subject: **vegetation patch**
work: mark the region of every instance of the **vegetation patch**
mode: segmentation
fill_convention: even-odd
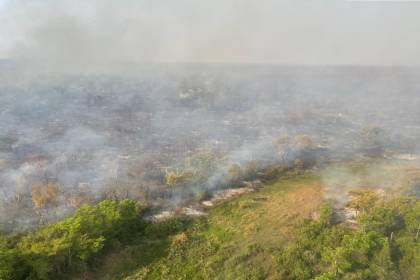
[[[372,172],[372,165],[361,162],[335,166],[321,172],[308,171],[295,175],[288,175],[257,190],[229,200],[221,201],[207,210],[207,215],[193,218],[182,216],[153,223],[142,219],[143,207],[133,200],[112,201],[107,200],[93,206],[83,205],[73,216],[35,231],[12,236],[2,236],[0,240],[0,279],[209,279],[416,279],[420,278],[420,201],[406,192],[384,196],[376,189],[355,187],[348,195],[347,207],[356,211],[352,223],[341,216],[341,209],[327,199],[325,174],[333,174],[345,167],[346,172],[360,177],[358,181],[362,186],[386,170],[393,170],[407,186],[411,182],[415,182],[412,168],[383,165]]]

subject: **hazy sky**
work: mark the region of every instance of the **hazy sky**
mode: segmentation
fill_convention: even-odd
[[[210,0],[206,1],[190,0],[121,0],[117,1],[101,0],[0,0],[0,57],[28,60],[46,61],[60,65],[93,65],[99,63],[135,61],[144,62],[206,62],[304,64],[371,64],[420,65],[420,1],[325,1],[225,0]]]

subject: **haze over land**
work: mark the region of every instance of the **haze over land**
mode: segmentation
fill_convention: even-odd
[[[300,155],[300,143],[293,144],[294,138],[305,135],[311,139],[313,158],[336,160],[356,158],[366,154],[366,141],[371,145],[378,145],[389,152],[419,154],[420,122],[419,72],[412,69],[393,67],[309,67],[173,65],[162,69],[157,67],[143,75],[142,69],[128,76],[74,76],[17,81],[12,84],[2,83],[0,139],[1,147],[1,204],[3,208],[3,223],[12,222],[14,216],[20,223],[32,219],[35,224],[39,217],[33,214],[30,197],[33,186],[38,183],[56,182],[63,193],[59,205],[47,215],[60,216],[70,209],[67,199],[73,193],[87,193],[94,199],[105,197],[113,190],[120,190],[119,195],[148,199],[155,203],[178,206],[208,190],[221,189],[232,163],[245,167],[247,162],[258,161],[261,168],[272,163],[292,164]],[[165,171],[181,172],[193,167],[202,179],[171,188],[166,187]],[[188,160],[196,160],[202,156],[209,157],[209,166],[188,165]],[[20,195],[29,212],[22,212],[22,207],[14,208],[9,205]],[[286,156],[277,141],[286,137],[292,139]],[[363,130],[377,127],[381,129],[378,135],[366,140]],[[3,73],[14,71],[5,67]]]
[[[420,280],[420,41],[420,1],[290,1],[216,0],[212,1],[108,0],[0,0],[0,280],[97,279],[159,279],[305,280],[391,279]]]
[[[163,207],[178,207],[206,192],[223,187],[229,179],[229,170],[235,163],[244,168],[249,161],[258,161],[262,169],[273,163],[291,164],[301,155],[300,136],[310,137],[314,161],[347,159],[365,155],[367,140],[391,153],[418,154],[420,89],[417,50],[419,45],[417,33],[420,24],[416,16],[420,6],[416,3],[394,3],[322,2],[268,1],[261,3],[250,1],[214,1],[210,3],[142,1],[124,1],[118,4],[112,1],[2,1],[0,8],[0,55],[6,59],[0,64],[0,154],[2,226],[7,229],[36,224],[40,215],[32,211],[34,185],[52,182],[60,187],[59,202],[45,216],[56,219],[72,211],[68,201],[76,193],[84,193],[96,201],[113,195],[135,197]],[[203,155],[210,156],[212,165],[195,172],[201,180],[184,182],[177,188],[169,188],[165,175],[192,171],[190,161]],[[287,157],[276,142],[289,138]],[[376,131],[373,139],[363,139],[363,130]]]

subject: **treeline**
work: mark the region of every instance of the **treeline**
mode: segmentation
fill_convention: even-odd
[[[143,208],[135,200],[125,200],[119,201],[105,200],[94,206],[84,205],[71,217],[31,232],[13,236],[0,236],[0,280],[37,279],[64,279],[66,275],[77,272],[82,272],[93,266],[100,255],[105,253],[107,249],[125,244],[146,236],[166,236],[184,228],[187,222],[183,220],[170,220],[156,224],[145,221],[142,217]]]
[[[364,205],[357,217],[357,225],[351,225],[347,223],[337,222],[336,214],[331,206],[327,204],[322,207],[319,219],[305,221],[300,228],[298,237],[281,252],[278,261],[278,269],[283,279],[315,279],[319,280],[338,279],[400,279],[413,280],[420,279],[420,201],[415,198],[395,198],[390,200],[378,199],[369,201],[370,203]],[[359,197],[362,202],[367,197]]]

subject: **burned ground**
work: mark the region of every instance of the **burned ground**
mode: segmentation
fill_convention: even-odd
[[[244,180],[263,179],[275,178],[277,173],[293,166],[306,169],[321,166],[327,162],[366,157],[393,157],[403,153],[415,158],[419,147],[420,129],[418,113],[418,72],[411,69],[386,67],[382,68],[358,67],[320,67],[222,66],[200,66],[155,69],[146,73],[141,71],[125,76],[41,77],[10,80],[3,69],[1,93],[0,158],[0,209],[7,209],[11,203],[18,203],[17,212],[0,218],[1,228],[7,230],[19,230],[38,224],[39,217],[32,210],[31,192],[34,184],[54,182],[60,187],[60,205],[47,211],[45,219],[55,219],[73,211],[66,201],[81,188],[94,201],[109,197],[119,198],[130,197],[137,198],[149,204],[170,208],[178,207],[202,195],[237,184]],[[168,187],[165,178],[169,171],[184,175],[173,187]],[[236,163],[240,168],[238,178],[233,178],[229,170]],[[249,168],[249,161],[257,164],[257,170]],[[195,158],[199,158],[192,166],[187,163]]]

